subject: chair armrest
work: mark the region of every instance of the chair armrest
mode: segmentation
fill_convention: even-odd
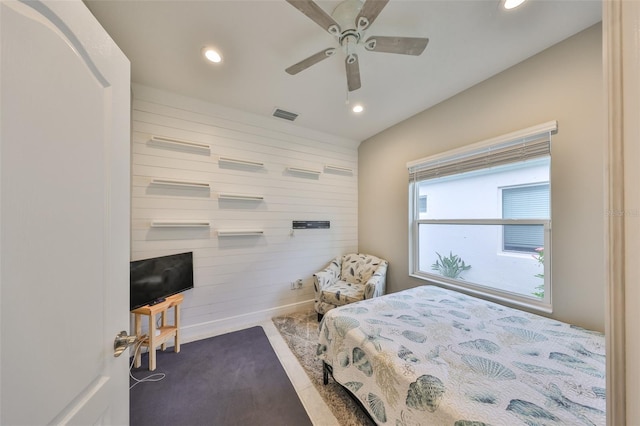
[[[340,266],[341,258],[340,256],[333,259],[327,267],[321,271],[314,274],[314,292],[318,293],[328,286],[334,283],[339,279],[340,275]]]
[[[371,278],[365,284],[364,298],[367,299],[384,295],[386,290],[386,276],[388,265],[388,261],[382,261]]]

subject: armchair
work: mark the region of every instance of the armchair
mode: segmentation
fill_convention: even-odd
[[[356,253],[335,257],[326,268],[314,275],[314,285],[315,297],[314,306],[320,321],[325,313],[336,307],[366,299],[380,296],[385,293],[388,262],[372,255]]]

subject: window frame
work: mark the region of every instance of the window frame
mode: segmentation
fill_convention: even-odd
[[[506,303],[536,311],[548,313],[552,313],[553,309],[552,300],[552,278],[551,274],[552,256],[551,219],[489,219],[420,219],[419,202],[419,183],[429,179],[415,180],[409,178],[409,230],[409,276],[415,278],[431,282],[455,290],[462,291],[498,302]],[[507,225],[511,224],[534,225],[542,225],[544,229],[544,261],[543,265],[544,283],[544,297],[541,299],[503,290],[488,286],[459,279],[453,279],[419,269],[420,262],[419,229],[421,224],[474,225]],[[461,148],[407,163],[409,171],[415,166],[450,156],[464,154],[480,147],[511,141],[534,135],[548,134],[550,139],[550,135],[557,133],[557,122],[553,121]],[[532,255],[521,252],[506,251],[498,251],[497,255]],[[541,184],[548,183],[550,195],[549,208],[551,217],[551,178],[548,182],[538,182]],[[551,175],[551,163],[549,166]]]

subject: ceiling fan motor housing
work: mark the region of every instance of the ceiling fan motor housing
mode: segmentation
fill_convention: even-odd
[[[344,33],[350,30],[355,31],[356,27],[355,22],[356,18],[362,9],[363,2],[359,0],[346,0],[335,7],[331,16],[340,27]]]
[[[343,31],[339,38],[340,45],[344,47],[347,53],[348,54],[352,52],[350,48],[353,44],[354,47],[360,40],[361,34],[357,31],[351,29],[349,30]]]

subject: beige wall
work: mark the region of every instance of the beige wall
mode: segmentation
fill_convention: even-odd
[[[554,318],[601,331],[604,327],[605,268],[604,261],[604,191],[603,186],[604,164],[603,90],[601,25],[598,24],[491,78],[363,142],[359,148],[359,250],[386,258],[390,263],[387,288],[390,293],[426,283],[408,276],[408,178],[406,162],[552,120],[558,120],[559,131],[552,139],[552,230],[553,259],[552,269]]]

